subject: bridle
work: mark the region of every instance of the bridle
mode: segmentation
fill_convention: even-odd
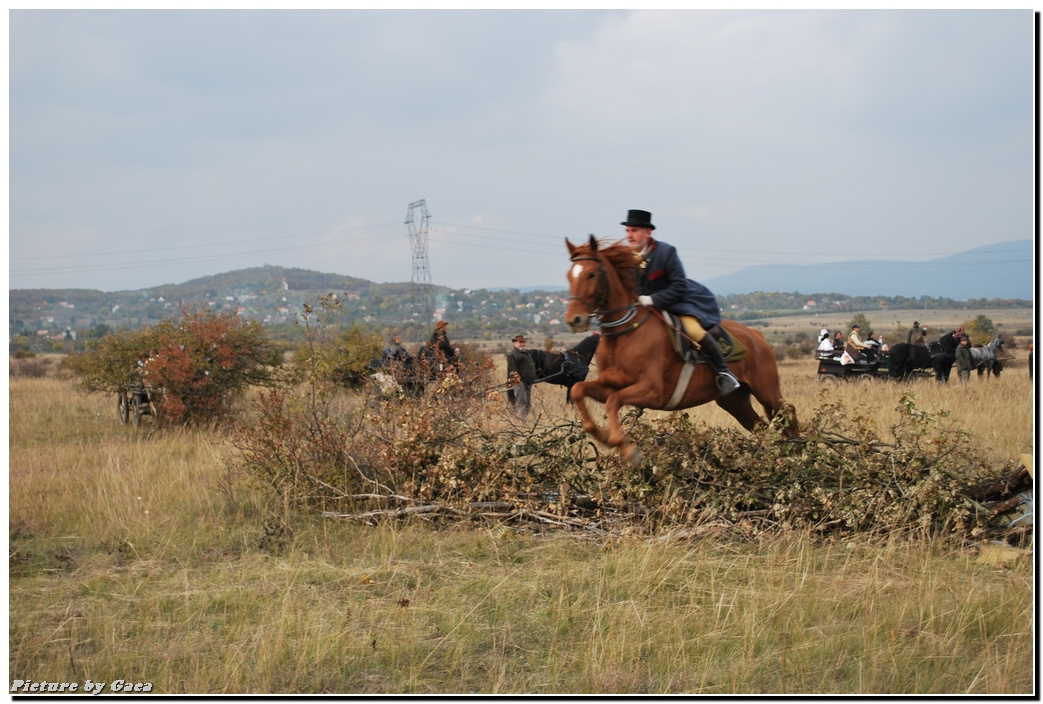
[[[570,301],[576,300],[585,305],[589,309],[588,320],[594,325],[601,329],[603,337],[610,338],[624,334],[635,329],[647,318],[648,312],[637,322],[632,322],[637,316],[637,305],[632,301],[625,306],[613,308],[607,308],[609,283],[607,269],[602,258],[590,255],[582,255],[571,257],[571,262],[592,261],[599,265],[598,281],[594,302],[576,295],[570,295]],[[622,313],[621,317],[605,322],[604,317]]]

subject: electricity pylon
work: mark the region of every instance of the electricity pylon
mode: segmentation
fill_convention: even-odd
[[[428,224],[430,217],[426,207],[426,201],[422,199],[409,204],[406,218],[412,251],[412,276],[411,301],[413,309],[425,326],[433,319],[435,305],[428,258]],[[420,211],[421,219],[418,225],[415,216],[416,209]]]

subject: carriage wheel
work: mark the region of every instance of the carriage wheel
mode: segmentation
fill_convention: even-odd
[[[139,426],[142,413],[142,409],[140,400],[137,394],[133,394],[130,403],[130,414],[132,425],[136,428]]]
[[[859,374],[858,381],[861,383],[867,383],[873,380],[871,373],[863,373]]]
[[[832,385],[837,384],[838,377],[830,374],[819,374],[819,382],[823,384]]]
[[[120,391],[118,395],[118,408],[117,406],[119,424],[124,425],[127,423],[129,414],[128,403],[125,391]]]

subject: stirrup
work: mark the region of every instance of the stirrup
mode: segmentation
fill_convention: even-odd
[[[733,392],[739,388],[740,384],[734,375],[729,372],[719,372],[716,377],[716,382],[717,386],[722,393],[722,395],[727,395]]]

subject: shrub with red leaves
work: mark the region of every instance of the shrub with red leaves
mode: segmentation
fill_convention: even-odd
[[[191,425],[219,420],[228,414],[231,401],[251,385],[270,386],[281,356],[280,351],[274,348],[262,326],[254,321],[246,321],[234,315],[202,310],[194,311],[182,306],[180,319],[169,321],[132,333],[123,333],[102,339],[68,364],[78,377],[81,386],[89,391],[117,392],[134,384],[143,384],[153,393],[162,424]]]

